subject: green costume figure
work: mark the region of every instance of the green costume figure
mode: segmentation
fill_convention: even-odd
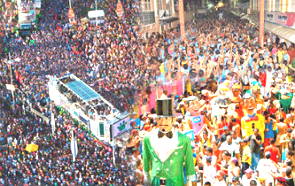
[[[279,92],[279,93],[276,94],[276,96],[280,101],[281,108],[282,108],[285,113],[289,113],[288,112],[291,107],[292,100],[294,95],[292,94],[294,93],[286,92],[283,94]]]
[[[186,174],[186,180],[191,181],[195,180],[195,166],[194,168],[192,149],[190,139],[185,135],[175,131],[171,131],[166,133],[161,132],[159,129],[154,129],[149,135],[144,138],[143,143],[143,160],[144,170],[149,182],[153,186],[165,185],[168,186],[183,186],[185,178],[184,177]]]

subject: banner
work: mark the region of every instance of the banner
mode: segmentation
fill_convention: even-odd
[[[201,115],[197,116],[190,117],[191,125],[192,123],[192,128],[194,131],[195,135],[198,135],[200,131],[201,131],[204,126],[203,116]]]
[[[31,106],[31,112],[36,115],[43,119],[46,123],[49,123],[49,118],[45,117],[44,115],[33,108]]]
[[[131,129],[130,120],[130,119],[131,118],[127,117],[123,119],[118,121],[111,125],[111,132],[112,130],[111,138],[114,138],[123,133]]]
[[[293,28],[295,28],[295,13],[293,12],[286,12],[288,13],[280,12],[266,12],[265,15],[265,20],[272,23],[288,27]]]
[[[52,130],[52,134],[53,136],[56,128],[55,125],[55,120],[54,115],[55,114],[51,113],[51,121],[50,119],[51,123]]]
[[[77,141],[74,135],[73,129],[71,132],[72,136],[71,143],[71,149],[73,160],[73,162],[75,162],[77,154],[78,154],[78,150]]]

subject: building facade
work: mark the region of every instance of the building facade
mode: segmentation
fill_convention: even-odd
[[[265,15],[264,13],[265,27],[266,31],[268,31],[274,34],[287,41],[290,41],[291,43],[295,43],[295,0],[264,0],[264,5]],[[260,7],[260,0],[250,0],[249,6],[248,13],[251,13],[252,17],[256,18],[257,20]],[[255,21],[253,22],[259,22],[257,21],[259,20]]]
[[[154,32],[163,32],[164,30],[168,30],[174,28],[176,28],[179,24],[179,12],[178,7],[179,1],[177,0],[141,0],[141,10],[140,21],[141,31],[142,33],[149,32],[149,33]],[[193,12],[198,8],[198,2],[201,3],[206,0],[183,0],[184,2],[184,7],[185,21],[188,21],[192,19]]]
[[[177,18],[177,15],[175,10],[176,4],[175,5],[175,0],[141,0],[141,16],[140,20],[141,30],[143,32],[162,32],[164,29],[164,27],[167,27],[163,20],[170,20],[169,22],[169,27],[173,27],[175,25],[170,25],[172,22],[176,22]],[[173,23],[176,24],[178,23]]]
[[[293,0],[265,0],[265,11],[269,11],[270,12],[274,11],[281,12],[295,12],[295,1]],[[253,10],[259,10],[259,1],[261,0],[250,0],[250,9]]]

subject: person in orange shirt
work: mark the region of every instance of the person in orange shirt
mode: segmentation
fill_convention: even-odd
[[[241,85],[237,84],[234,84],[232,87],[232,91],[233,97],[231,98],[231,102],[236,104],[239,105],[240,105],[242,101],[241,94]]]
[[[241,85],[239,84],[234,84],[232,87],[232,91],[233,97],[231,99],[231,103],[235,104],[235,108],[234,109],[236,110],[234,110],[236,114],[236,117],[235,118],[238,123],[240,123],[241,119],[244,115],[243,108],[243,103],[242,105],[243,100],[241,96]]]
[[[260,92],[260,87],[257,85],[256,85],[252,87],[252,91],[256,104],[257,113],[262,114],[264,110],[263,106],[264,104],[264,100]]]

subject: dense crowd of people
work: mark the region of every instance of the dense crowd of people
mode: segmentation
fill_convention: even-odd
[[[175,119],[173,124],[174,130],[186,133],[190,136],[190,131],[195,128],[194,117],[200,117],[202,126],[199,130],[195,131],[192,140],[192,146],[194,154],[197,181],[205,185],[294,185],[294,149],[295,131],[294,124],[295,114],[294,109],[295,105],[294,92],[294,68],[295,56],[294,44],[289,44],[266,32],[265,47],[260,47],[258,43],[258,31],[255,26],[230,14],[224,13],[220,19],[218,14],[207,15],[205,19],[199,19],[192,25],[187,25],[187,40],[181,42],[172,34],[167,33],[150,36],[157,38],[153,45],[157,47],[159,57],[164,67],[159,66],[157,86],[147,91],[144,95],[145,100],[139,109],[143,112],[138,119],[134,120],[133,125],[134,129],[131,133],[128,150],[133,153],[136,160],[140,162],[142,157],[137,154],[142,151],[142,138],[157,127],[158,120],[155,116],[155,108],[149,95],[154,94],[159,98],[172,98]],[[185,89],[183,93],[179,94],[172,83],[179,78],[185,82]],[[138,175],[145,176],[140,163],[137,170]]]
[[[66,2],[57,8],[48,10],[48,17],[43,15],[39,25],[40,30],[32,33],[28,42],[24,41],[21,37],[12,37],[9,44],[12,59],[20,58],[21,63],[16,63],[12,66],[21,79],[17,78],[19,84],[23,85],[22,89],[26,92],[31,92],[30,94],[40,93],[37,97],[34,95],[30,95],[32,101],[43,99],[46,95],[46,85],[44,82],[48,75],[60,77],[69,72],[74,74],[91,85],[99,92],[113,103],[119,110],[128,110],[128,106],[133,103],[133,95],[139,88],[138,78],[134,73],[136,69],[143,69],[139,67],[141,65],[135,65],[135,59],[127,55],[122,56],[122,52],[132,55],[133,53],[131,46],[135,46],[134,41],[137,37],[134,28],[135,23],[133,21],[136,8],[136,4],[130,3],[126,3],[126,7],[124,7],[126,17],[121,21],[117,20],[115,9],[116,1],[101,5],[102,7],[107,6],[105,22],[103,26],[89,25],[87,28],[86,25],[82,25],[80,21],[71,28],[65,25],[65,17],[67,10]],[[84,4],[78,1],[77,7],[84,7]],[[126,80],[132,76],[136,78],[131,81]],[[54,7],[56,2],[47,2]],[[121,56],[117,54],[119,48],[121,51]],[[32,86],[31,82],[34,82],[34,89],[32,92]],[[92,3],[86,3],[85,6],[89,6]],[[129,66],[123,67],[122,63]],[[125,96],[124,100],[121,96]],[[36,88],[41,90],[34,90]],[[140,74],[141,71],[136,73]]]
[[[177,118],[173,126],[177,130],[184,132],[191,130],[193,124],[191,118],[197,116],[203,117],[202,128],[194,136],[192,144],[198,181],[206,185],[254,185],[273,183],[291,185],[294,172],[294,143],[295,135],[294,124],[295,116],[294,109],[295,105],[293,76],[295,65],[294,45],[290,45],[280,41],[270,34],[266,34],[265,47],[258,46],[257,28],[246,21],[227,13],[221,17],[214,13],[198,19],[187,26],[186,40],[181,41],[178,28],[162,33],[153,33],[141,38],[136,21],[139,2],[130,0],[124,2],[124,16],[119,19],[115,13],[117,0],[104,1],[99,4],[106,12],[104,25],[94,25],[77,20],[72,26],[67,25],[67,1],[63,0],[45,1],[38,30],[34,31],[28,39],[15,35],[8,35],[4,38],[10,53],[9,57],[15,60],[11,65],[1,60],[0,67],[0,96],[1,100],[0,125],[1,131],[0,140],[0,185],[18,184],[83,184],[142,185],[145,181],[141,158],[141,140],[144,134],[157,127],[157,121],[154,117],[155,109],[155,98],[173,98],[174,108]],[[121,111],[135,111],[141,114],[138,119],[134,114],[134,123],[127,146],[117,149],[115,155],[119,161],[114,166],[111,151],[107,146],[98,145],[91,135],[75,125],[69,116],[53,106],[49,98],[47,87],[48,76],[60,77],[69,73],[73,73],[92,87]],[[52,112],[56,119],[56,132],[52,136],[50,123],[28,111],[30,106],[50,119]],[[264,118],[263,125],[253,125],[253,131],[249,132],[243,121],[246,116],[257,116]],[[72,129],[77,137],[79,153],[74,163],[71,159],[70,142]],[[74,1],[73,6],[77,15],[86,7],[94,7],[94,1]],[[40,145],[38,151],[30,153],[25,150],[26,145],[32,143]],[[6,86],[12,81],[17,88],[13,96]],[[255,105],[254,114],[250,112],[249,106]],[[254,103],[248,103],[250,99],[254,97]]]
[[[12,110],[9,102],[1,98],[1,129],[0,182],[1,185],[20,185],[25,184],[30,185],[32,184],[37,185],[51,184],[55,185],[82,184],[108,184],[133,185],[134,181],[132,177],[133,173],[128,162],[124,157],[122,149],[117,148],[115,156],[121,156],[120,161],[117,161],[117,166],[114,165],[113,160],[112,153],[110,149],[97,143],[94,138],[85,131],[75,125],[68,115],[59,113],[57,109],[52,111],[58,116],[56,119],[56,128],[54,136],[51,133],[51,125],[32,113],[22,109],[21,105],[16,104],[16,108]],[[70,146],[71,142],[71,133],[72,129],[77,138],[78,148],[78,155],[73,163]],[[35,152],[27,152],[25,147],[29,144],[39,144],[39,149]]]
[[[98,3],[106,12],[105,25],[89,25],[85,27],[79,20],[69,29],[67,22],[68,1],[44,1],[41,10],[42,15],[38,29],[32,32],[29,37],[23,37],[15,33],[7,33],[3,36],[7,57],[12,59],[12,63],[2,58],[0,64],[1,100],[0,125],[1,123],[0,185],[11,185],[52,184],[56,185],[81,184],[134,185],[132,166],[123,148],[117,147],[114,154],[117,160],[117,167],[114,163],[112,152],[109,144],[104,144],[93,137],[90,132],[77,126],[69,115],[53,106],[48,94],[47,85],[49,76],[61,77],[65,74],[73,73],[90,85],[120,110],[127,110],[132,103],[134,94],[139,87],[135,79],[126,81],[137,67],[132,56],[125,56],[115,60],[108,48],[115,47],[120,47],[127,52],[132,52],[129,47],[136,37],[136,32],[133,28],[135,24],[134,20],[136,13],[136,3],[127,0],[124,5],[125,15],[120,22],[115,13],[116,1],[105,1]],[[86,8],[94,5],[94,1],[74,1],[73,5],[77,16]],[[71,141],[71,131],[74,131],[78,144],[78,155],[73,162],[70,145]],[[52,127],[46,118],[50,118],[51,114],[55,115],[56,125],[54,134],[51,133]],[[28,144],[36,144],[40,147],[37,152],[29,152],[26,148]],[[12,83],[16,88],[13,94],[5,86]],[[111,75],[110,67],[115,72],[126,71],[125,74]],[[115,81],[118,76],[123,76],[119,81]],[[123,61],[126,63],[124,67],[119,64]],[[32,108],[40,115],[31,112]],[[107,40],[101,40],[97,37],[105,38]],[[128,62],[129,68],[125,68]],[[121,94],[125,96],[124,100]]]

